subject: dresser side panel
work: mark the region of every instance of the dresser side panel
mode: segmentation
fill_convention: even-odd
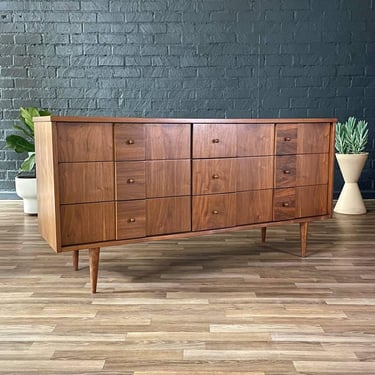
[[[37,186],[38,204],[38,215],[39,229],[42,236],[56,252],[61,252],[61,247],[60,219],[59,198],[58,165],[57,162],[57,150],[56,123],[48,122],[41,122],[35,121],[35,138]]]

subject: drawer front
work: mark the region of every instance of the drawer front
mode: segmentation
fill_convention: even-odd
[[[148,161],[146,163],[146,194],[147,198],[190,195],[191,187],[190,183],[191,179],[191,165],[190,160],[170,160]]]
[[[229,157],[235,157],[237,154],[237,150],[236,143],[237,145],[236,126],[232,124],[193,124],[193,158],[206,158]]]
[[[212,194],[217,193],[232,192],[236,192],[236,176],[237,172],[236,159],[203,159],[199,160],[193,160],[193,195]]]
[[[240,192],[236,194],[237,204],[237,210],[236,225],[242,225],[266,222],[272,221],[272,214],[273,210],[272,206],[273,198],[273,189],[268,189],[266,190],[260,190]]]
[[[322,184],[328,184],[328,176],[329,170],[328,166],[329,162],[328,154],[302,154],[304,155],[276,156],[275,183],[277,188],[288,187]]]
[[[148,236],[172,233],[187,232],[191,230],[191,197],[171,197],[169,198],[164,198],[146,199],[146,233]]]
[[[263,157],[259,157],[237,158],[237,172],[236,176],[237,182],[237,191],[255,190],[262,189],[268,189],[273,187],[273,168],[274,158],[271,156],[267,156]]]
[[[297,217],[306,217],[324,215],[328,214],[328,185],[316,185],[312,186],[296,187]]]
[[[63,204],[82,203],[89,202],[110,201],[114,201],[114,168],[112,162],[84,162],[80,163],[59,163],[59,169],[60,181],[59,185],[60,191],[60,202]]]
[[[82,124],[78,123],[67,123],[59,122],[57,128],[57,136],[58,158],[59,162],[75,162],[98,161],[113,161],[113,155],[112,124],[106,123],[86,123]]]
[[[134,200],[136,201],[124,202],[117,202],[116,219],[116,240],[127,239],[145,237],[146,233],[146,204],[145,200]]]
[[[237,124],[237,156],[243,157],[248,156],[256,156],[273,155],[274,151],[274,124]]]
[[[284,189],[276,189],[274,192],[273,216],[274,221],[284,220],[296,218],[296,196],[295,198],[296,193],[294,188],[288,188]]]
[[[145,180],[145,161],[134,161],[132,162],[116,162],[116,173],[117,189],[116,200],[123,200],[144,199],[146,195]]]
[[[329,147],[330,143],[329,139],[330,135],[330,123],[302,123],[298,124],[276,124],[276,155],[298,154],[329,153]]]
[[[190,159],[191,124],[145,124],[146,134],[146,160],[171,159]]]
[[[71,245],[115,240],[115,208],[113,202],[105,202],[103,203],[92,203],[72,205],[61,205],[61,234],[62,246],[66,246]]]
[[[236,193],[231,193],[229,194],[220,194],[200,196],[194,196],[193,199],[192,230],[195,231],[206,230],[210,229],[231,227],[236,225]]]
[[[143,124],[115,124],[114,129],[115,158],[115,160],[119,161],[134,160],[145,160],[145,128]]]
[[[295,187],[297,179],[297,159],[295,155],[289,156],[276,156],[275,179],[275,184],[276,188],[291,187]]]

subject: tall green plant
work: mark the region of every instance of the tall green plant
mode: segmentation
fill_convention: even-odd
[[[18,131],[19,134],[11,134],[6,137],[6,142],[7,148],[12,149],[18,153],[23,153],[27,152],[28,156],[23,162],[20,167],[20,171],[32,171],[35,165],[35,151],[34,130],[34,126],[33,117],[46,116],[51,114],[48,110],[31,107],[25,108],[21,107],[19,113],[20,111],[20,124],[13,125],[13,128]]]
[[[364,151],[367,144],[368,138],[368,123],[363,120],[357,121],[355,117],[349,117],[347,121],[342,123],[338,122],[336,126],[335,148],[339,154],[356,154],[360,153]]]

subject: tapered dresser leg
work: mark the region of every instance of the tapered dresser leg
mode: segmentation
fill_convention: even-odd
[[[93,249],[89,249],[89,257],[90,277],[91,291],[92,293],[96,293],[98,274],[99,258],[100,252],[100,248],[91,248]]]
[[[304,223],[300,223],[300,232],[301,250],[301,255],[303,258],[306,254],[307,241],[308,233],[308,222],[302,222]]]
[[[76,250],[74,251],[73,252],[73,256],[72,254],[73,262],[73,269],[76,271],[78,271],[79,267],[79,252],[80,251]]]
[[[267,227],[262,227],[261,230],[261,241],[264,243],[266,240],[266,233]]]

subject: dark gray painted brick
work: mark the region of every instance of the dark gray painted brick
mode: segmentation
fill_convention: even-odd
[[[82,0],[81,3],[81,10],[84,11],[105,11],[109,10],[109,1],[103,0],[91,0],[85,1],[87,0]]]
[[[98,42],[98,34],[94,33],[90,33],[92,34],[75,34],[71,35],[70,39],[72,44],[94,44]]]
[[[53,1],[51,5],[52,5],[52,10],[56,11],[71,10],[78,10],[80,9],[80,5],[79,2],[73,1]]]
[[[168,3],[167,5],[167,0],[159,0],[151,1],[148,0],[140,2],[140,10],[143,11],[162,11],[167,9]]]
[[[120,13],[104,13],[102,12],[97,14],[97,21],[100,23],[121,23],[125,21],[125,19],[124,14]]]
[[[125,13],[125,21],[128,22],[134,23],[141,22],[150,22],[154,19],[153,18],[152,12],[148,12],[144,11],[145,12],[129,12]]]
[[[24,1],[18,1],[15,0],[11,1],[0,1],[0,11],[10,11],[23,10],[24,8]]]
[[[78,12],[69,12],[69,21],[72,23],[83,23],[96,22],[97,17],[96,13]]]
[[[123,66],[124,64],[124,58],[121,56],[99,56],[99,60],[98,65],[101,66]]]
[[[82,25],[80,24],[72,24],[64,23],[60,24],[57,23],[53,24],[54,28],[53,28],[57,33],[68,34],[81,33],[82,31]]]

